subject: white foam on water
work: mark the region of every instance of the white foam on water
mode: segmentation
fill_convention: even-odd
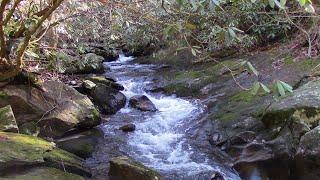
[[[221,167],[214,164],[209,164],[207,159],[205,159],[201,162],[195,162],[192,158],[194,152],[193,151],[186,141],[184,125],[198,117],[203,111],[202,107],[189,101],[173,96],[164,96],[156,97],[144,91],[144,87],[150,82],[146,81],[136,81],[132,79],[120,80],[117,81],[126,88],[123,92],[128,99],[135,95],[146,95],[155,105],[159,111],[145,115],[143,121],[139,122],[134,122],[136,126],[136,130],[131,134],[130,132],[128,144],[130,147],[129,155],[141,161],[146,165],[164,172],[181,172],[181,174],[196,175],[208,171],[218,171],[225,176],[226,179],[241,179],[235,174],[227,174],[220,169]],[[125,57],[120,54],[118,61],[108,64],[115,67],[109,67],[114,70],[123,68],[127,68],[126,63],[133,60],[133,57]],[[133,110],[128,106],[119,111],[121,113],[129,113]]]

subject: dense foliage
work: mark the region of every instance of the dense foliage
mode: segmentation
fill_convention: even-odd
[[[128,50],[132,52],[142,52],[148,49],[154,50],[164,46],[173,46],[178,50],[187,49],[200,61],[209,59],[218,51],[238,48],[239,50],[262,45],[289,38],[296,32],[300,32],[305,40],[301,43],[309,45],[308,53],[310,57],[316,33],[308,31],[317,23],[316,9],[310,0],[287,1],[283,0],[184,0],[141,1],[133,0],[109,1],[105,0],[95,1],[86,1],[80,0],[74,1],[52,0],[48,1],[44,0],[1,0],[0,13],[1,66],[3,80],[13,75],[23,67],[24,54],[27,53],[29,59],[41,59],[44,51],[58,51],[73,48],[79,53],[84,53],[89,45],[93,43],[101,45],[108,48],[112,51],[121,50]]]

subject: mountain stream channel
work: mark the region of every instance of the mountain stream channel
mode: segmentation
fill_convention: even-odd
[[[117,113],[109,118],[108,122],[100,126],[104,133],[103,141],[99,144],[97,150],[92,157],[86,161],[89,166],[98,166],[94,178],[97,179],[103,179],[107,176],[105,172],[109,162],[110,158],[123,155],[128,156],[156,170],[167,179],[181,179],[192,180],[201,179],[205,180],[210,178],[213,173],[217,172],[223,176],[228,180],[236,180],[241,179],[236,171],[230,167],[213,161],[207,155],[202,153],[192,145],[188,131],[195,126],[203,113],[205,108],[197,99],[185,99],[179,98],[174,95],[169,96],[159,93],[151,93],[146,90],[152,83],[153,74],[159,67],[152,65],[138,64],[133,57],[126,57],[121,54],[117,61],[105,63],[106,67],[110,69],[106,75],[115,78],[117,82],[123,85],[125,89],[122,93],[129,99],[135,95],[146,95],[155,105],[158,111],[154,112],[143,112],[128,106],[128,104]],[[133,132],[127,133],[122,132],[119,127],[127,123],[134,123],[137,129]]]

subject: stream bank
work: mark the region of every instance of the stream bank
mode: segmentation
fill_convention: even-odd
[[[234,68],[235,75],[234,79],[224,65],[213,62],[191,63],[194,58],[189,52],[179,53],[175,56],[173,51],[168,50],[160,51],[151,58],[143,58],[138,61],[144,64],[167,64],[165,68],[155,74],[156,78],[155,84],[161,85],[153,91],[161,91],[168,94],[174,93],[181,97],[187,97],[198,98],[207,108],[199,124],[189,131],[194,144],[203,153],[209,155],[218,162],[222,162],[235,168],[243,179],[315,179],[319,178],[317,160],[320,156],[316,147],[319,142],[314,139],[314,133],[317,129],[319,124],[318,111],[318,105],[313,103],[318,97],[318,81],[317,74],[311,74],[314,67],[320,63],[319,59],[301,59],[295,58],[288,54],[281,53],[275,48],[264,51],[254,52],[250,54],[231,56],[218,59],[224,64]],[[249,91],[245,91],[236,84],[239,83],[242,87],[249,88],[257,80],[269,86],[277,79],[287,82],[295,88],[294,93],[276,99],[273,94],[252,95]],[[259,72],[258,77],[246,70],[237,71],[237,64],[244,60],[251,62]],[[306,145],[306,141],[313,142]],[[313,149],[306,151],[306,147]]]

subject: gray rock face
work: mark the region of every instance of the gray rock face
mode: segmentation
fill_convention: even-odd
[[[312,160],[319,165],[320,165],[320,126],[319,126],[302,136],[301,138],[298,149],[296,154],[297,158],[306,159]]]
[[[0,108],[0,131],[13,132],[17,132],[19,131],[16,120],[13,113],[12,109],[10,105]]]
[[[155,106],[150,100],[147,96],[143,95],[137,95],[132,97],[131,97],[129,101],[129,105],[134,108],[138,109],[142,111],[157,111],[157,108]]]
[[[56,138],[61,136],[68,131],[75,128],[78,129],[93,127],[101,123],[100,115],[93,104],[87,96],[81,94],[74,89],[62,83],[53,81],[46,81],[42,87],[43,91],[26,85],[12,86],[7,86],[2,89],[0,93],[1,100],[0,103],[0,107],[10,104],[15,115],[18,126],[21,126],[26,123],[35,122],[40,128],[40,136],[47,137]]]
[[[263,123],[268,127],[272,127],[279,126],[283,125],[286,121],[292,118],[306,124],[307,126],[314,127],[318,125],[320,118],[320,81],[311,81],[303,86],[296,90],[295,90],[293,94],[279,101],[272,104],[267,110],[265,114],[262,119]]]
[[[127,157],[117,157],[111,159],[110,164],[109,176],[110,180],[162,180],[163,178],[160,174],[153,170],[143,165],[142,164]]]
[[[117,90],[109,87],[103,84],[98,83],[97,86],[98,87],[95,87],[93,91],[91,91],[90,95],[93,99],[93,101],[99,108],[101,112],[101,113],[109,115],[114,114],[118,111],[125,106],[126,102],[126,98],[124,94],[123,94]]]

